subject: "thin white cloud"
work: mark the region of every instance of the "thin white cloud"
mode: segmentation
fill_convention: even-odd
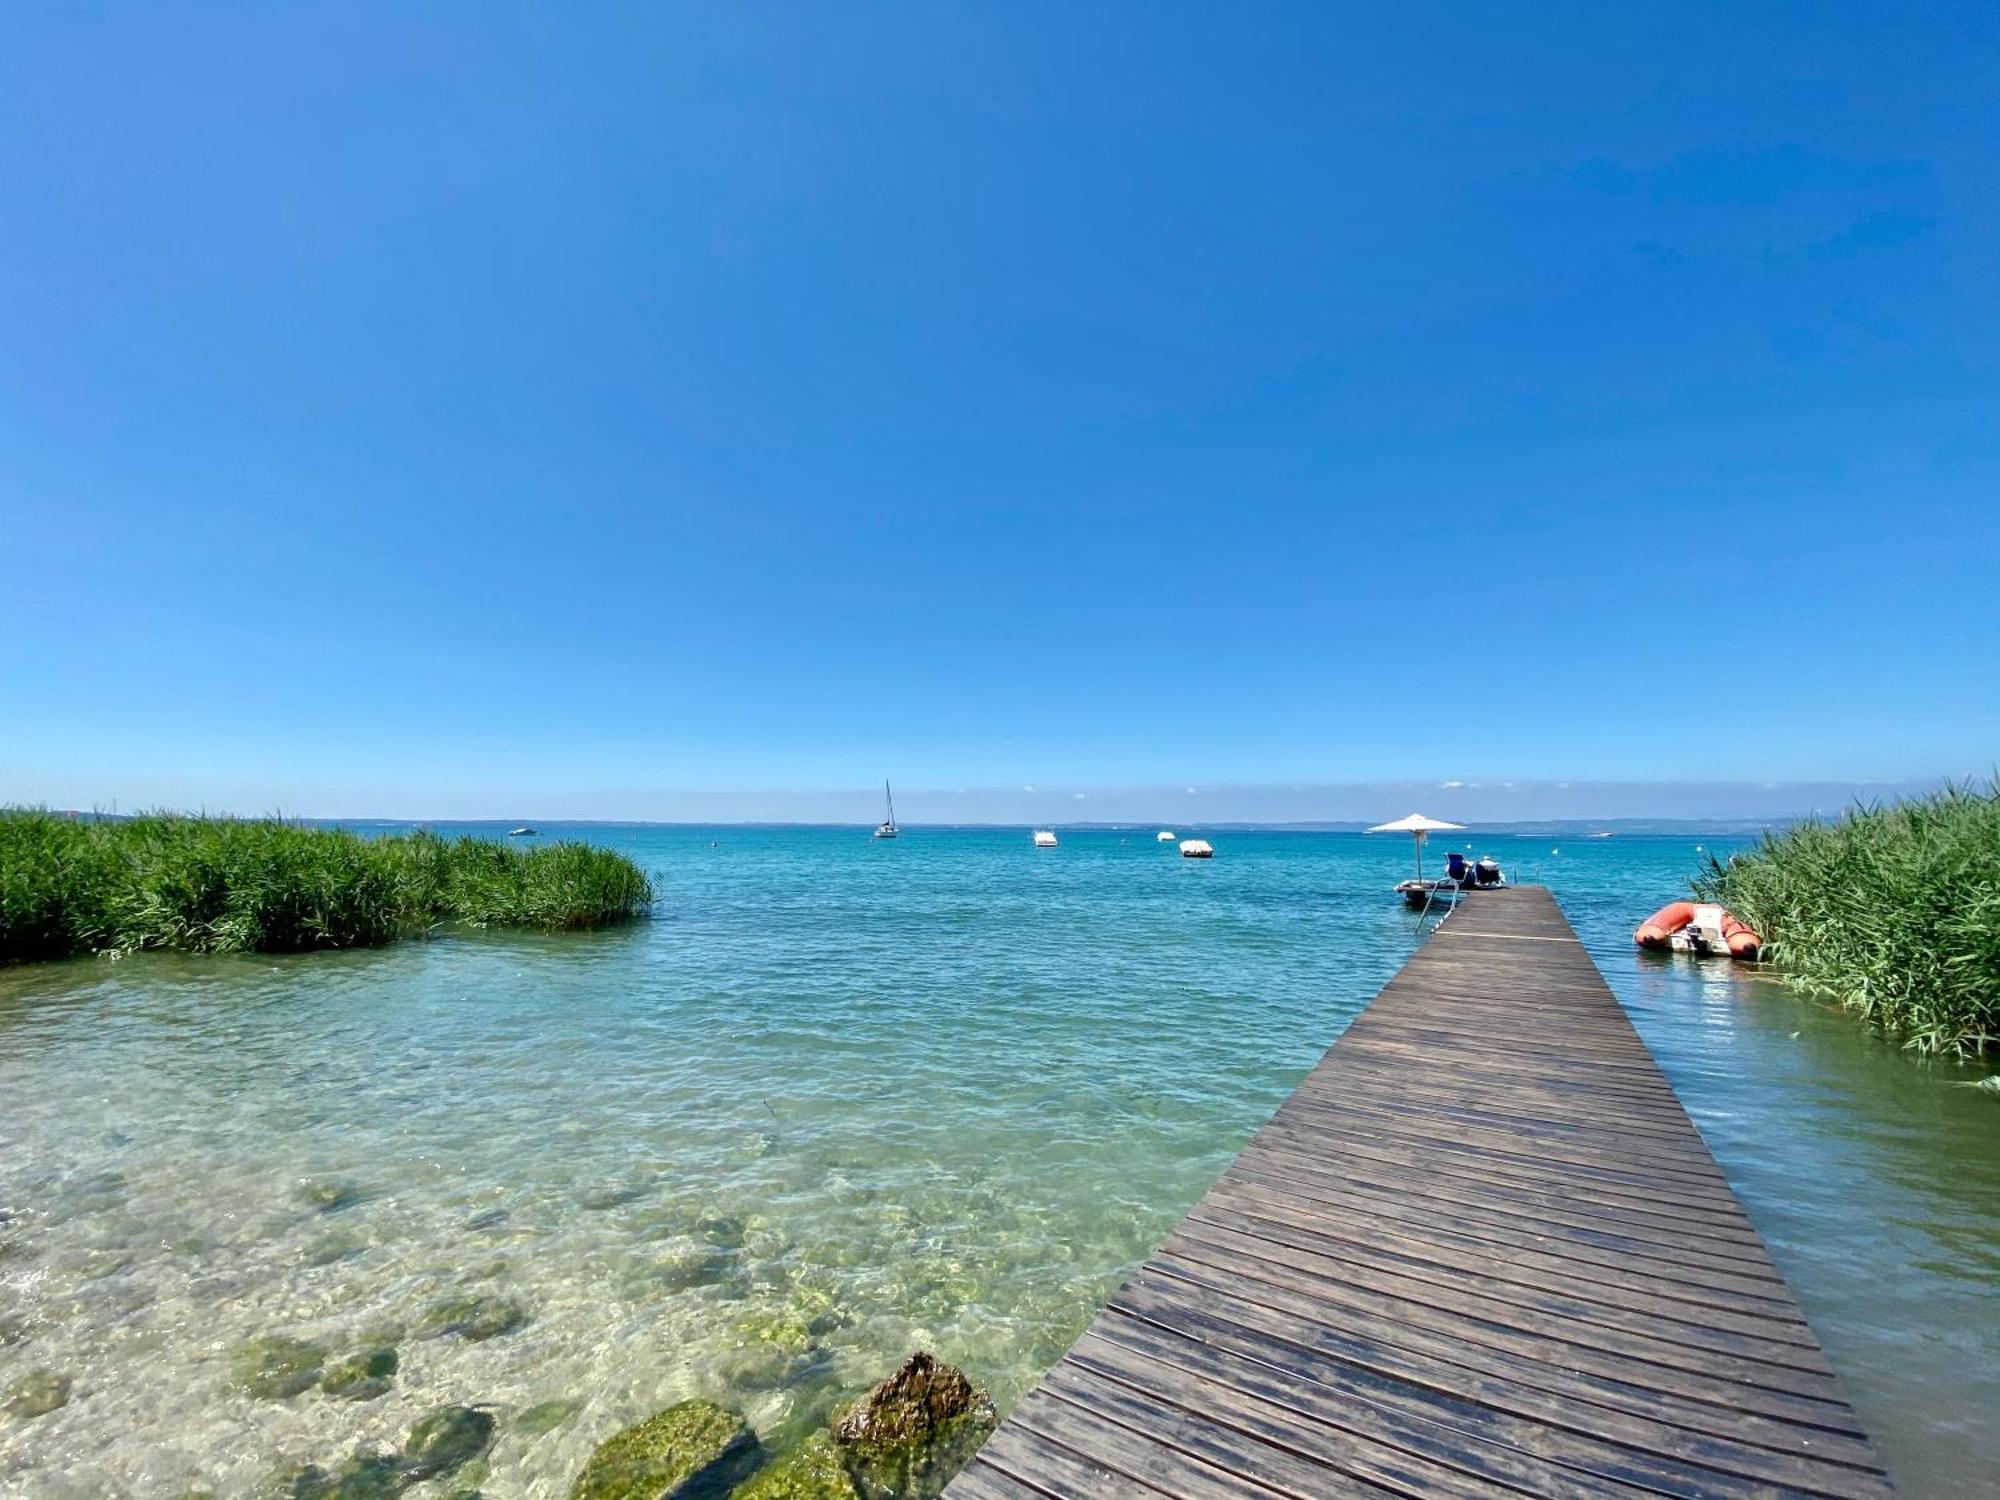
[[[1023,792],[1032,793],[1036,791],[1036,787],[1032,785],[1024,785],[1022,788]]]
[[[1193,786],[1187,786],[1185,789],[1186,794],[1191,795],[1197,794],[1197,788]]]
[[[1087,800],[1088,794],[1083,792],[1077,792],[1072,795],[1075,800]]]
[[[1467,783],[1461,780],[1448,780],[1440,783],[1440,789],[1458,789],[1466,787]]]

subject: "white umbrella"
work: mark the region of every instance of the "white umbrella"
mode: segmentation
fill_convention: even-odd
[[[1416,851],[1417,879],[1422,880],[1421,853],[1426,834],[1431,831],[1460,831],[1465,825],[1430,818],[1418,813],[1412,813],[1401,819],[1368,828],[1368,833],[1399,832],[1410,832],[1413,836]]]

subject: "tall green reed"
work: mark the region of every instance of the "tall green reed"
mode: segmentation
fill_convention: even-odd
[[[285,952],[378,945],[443,923],[556,930],[588,928],[642,914],[654,901],[650,883],[634,863],[613,851],[567,842],[521,850],[470,837],[447,840],[426,832],[377,838],[274,819],[243,820],[156,813],[125,819],[73,819],[39,810],[0,810],[0,962],[53,958],[86,952],[168,949],[202,952]]]
[[[1713,857],[1694,883],[1697,896],[1726,904],[1765,938],[1764,956],[1808,992],[1832,999],[1921,1052],[1971,1054],[1993,1047],[2000,1038],[2000,783],[1948,787],[1933,795],[1897,804],[1857,806],[1835,821],[1802,824],[1764,839],[1759,847],[1719,864]]]

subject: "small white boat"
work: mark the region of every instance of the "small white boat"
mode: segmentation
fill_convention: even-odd
[[[507,836],[511,838],[538,836],[538,829],[524,825],[510,830]]]
[[[1056,834],[1050,830],[1036,830],[1033,834],[1033,843],[1036,848],[1054,848],[1059,846]]]
[[[1184,858],[1206,859],[1212,858],[1214,852],[1210,843],[1202,839],[1190,839],[1179,842],[1179,853]]]
[[[893,839],[898,837],[899,829],[895,819],[892,796],[890,792],[889,782],[885,779],[886,818],[875,830],[874,837],[878,839]]]
[[[1177,842],[1178,836],[1174,831],[1162,830],[1156,834],[1156,842],[1169,843]]]

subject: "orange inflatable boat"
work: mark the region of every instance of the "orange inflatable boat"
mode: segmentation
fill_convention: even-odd
[[[1727,956],[1752,961],[1759,956],[1762,944],[1760,935],[1721,906],[1679,900],[1660,909],[1639,926],[1633,938],[1640,947],[1691,952],[1701,956]]]

